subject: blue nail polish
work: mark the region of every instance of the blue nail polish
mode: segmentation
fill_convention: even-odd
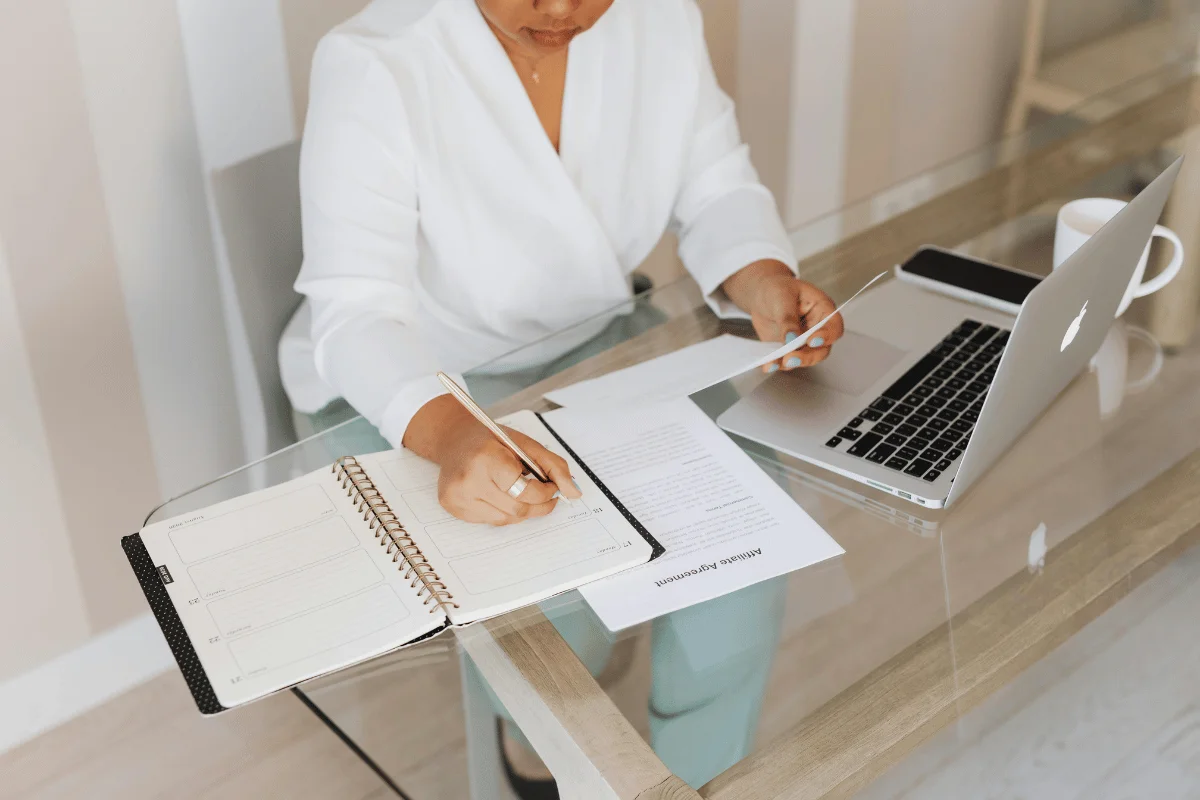
[[[767,370],[768,374],[777,372],[779,369],[779,365],[776,363],[774,363],[769,366]]]
[[[557,492],[549,499],[554,500],[556,500],[562,498],[562,496],[561,492]]]
[[[785,337],[785,343],[790,343],[797,338],[797,334],[793,332],[788,332]]]
[[[802,363],[800,357],[790,357],[787,361],[785,366],[789,368],[793,368],[800,367]]]
[[[824,346],[824,339],[821,337],[816,337],[811,339],[809,343],[809,347],[818,348]]]

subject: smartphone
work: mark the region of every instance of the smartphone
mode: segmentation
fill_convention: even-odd
[[[1029,294],[1042,281],[1039,276],[969,257],[931,246],[923,246],[907,261],[895,268],[897,278],[929,290],[1014,315],[1018,314],[1022,303]]]

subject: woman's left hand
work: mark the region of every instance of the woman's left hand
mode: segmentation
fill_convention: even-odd
[[[765,260],[748,265],[722,283],[727,296],[750,315],[755,330],[761,340],[786,342],[790,333],[795,338],[820,322],[836,310],[836,306],[826,294],[814,285],[796,278],[786,265],[779,261]],[[761,367],[764,372],[795,369],[815,365],[828,357],[833,343],[844,334],[844,324],[840,314],[830,319],[806,344],[777,362],[772,362]]]

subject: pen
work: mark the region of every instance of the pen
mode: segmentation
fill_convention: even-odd
[[[521,461],[526,470],[531,473],[542,483],[547,483],[551,481],[533,459],[524,452],[473,400],[451,377],[443,372],[437,372],[437,378],[456,400],[477,420],[482,424]]]

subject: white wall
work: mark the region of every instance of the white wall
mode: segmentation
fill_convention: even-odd
[[[851,72],[857,0],[799,0],[794,22],[794,56],[792,66],[786,195],[779,198],[785,222],[789,228],[832,212],[843,205],[848,116],[850,105]]]
[[[742,132],[764,184],[774,193],[786,226],[792,228],[839,208],[844,201],[853,57],[859,0],[741,0],[736,99]],[[805,251],[822,246],[818,242],[804,244]],[[836,226],[825,233],[836,235]]]
[[[736,96],[743,132],[766,185],[776,194],[787,225],[797,226],[990,142],[999,134],[1023,40],[1026,0],[976,0],[948,3],[943,0],[741,0]],[[1054,0],[1047,24],[1046,46],[1053,53],[1145,16],[1155,4],[1149,0]]]
[[[789,142],[796,113],[791,107],[793,96],[793,64],[797,57],[796,49],[797,9],[804,0],[739,0],[738,39],[735,98],[742,135],[750,149],[751,158],[763,182],[781,204],[789,197],[788,174]]]
[[[174,496],[238,465],[243,457],[238,409],[233,399],[234,385],[217,276],[198,141],[181,46],[179,21],[170,5],[156,0],[73,0],[70,9],[92,132],[124,294],[162,495]]]
[[[943,0],[856,0],[859,9],[853,52],[846,199],[850,202],[992,142],[999,136],[1023,42],[1026,0],[976,0],[948,3]],[[1044,40],[1048,54],[1062,50],[1144,17],[1156,4],[1145,0],[1051,0]]]
[[[0,239],[0,377],[0,494],[0,545],[5,553],[0,562],[0,621],[0,639],[7,645],[0,649],[0,680],[44,661],[88,638],[90,626],[66,523],[59,488],[17,310],[17,304],[4,250],[4,242]],[[39,598],[31,605],[30,596]]]
[[[119,544],[157,504],[245,461],[215,262],[198,141],[175,6],[156,0],[41,0],[0,4],[0,175],[0,454],[0,550],[0,606],[13,612],[0,615],[0,683],[147,611]]]

